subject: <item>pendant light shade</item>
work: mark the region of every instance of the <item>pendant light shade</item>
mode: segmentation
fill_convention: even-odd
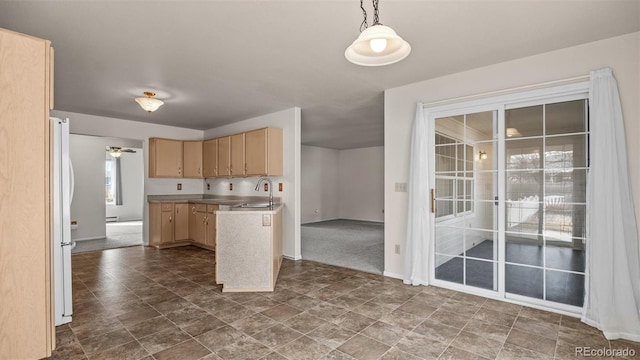
[[[411,50],[409,43],[404,40],[390,27],[383,25],[374,25],[364,30],[354,42],[345,50],[345,57],[352,63],[363,66],[380,66],[392,64],[402,60],[410,54]]]
[[[155,97],[155,93],[151,92],[144,92],[145,97],[139,97],[134,100],[146,111],[150,113],[155,111],[161,106],[165,103],[164,102],[158,99],[153,98],[154,95]]]

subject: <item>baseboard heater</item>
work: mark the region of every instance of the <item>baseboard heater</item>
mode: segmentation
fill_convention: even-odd
[[[106,221],[107,223],[112,222],[117,222],[119,221],[119,217],[117,216],[109,216],[111,217],[106,217]]]

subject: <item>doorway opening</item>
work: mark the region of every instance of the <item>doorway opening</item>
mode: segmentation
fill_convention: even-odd
[[[143,241],[144,161],[142,141],[126,139],[72,134],[70,141],[70,155],[75,167],[75,197],[71,206],[72,228],[72,238],[76,243],[73,253],[85,252],[108,249],[142,245]]]

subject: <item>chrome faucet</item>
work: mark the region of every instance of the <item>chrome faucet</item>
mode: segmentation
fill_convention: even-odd
[[[273,199],[273,188],[271,179],[265,176],[263,176],[258,179],[258,181],[254,190],[258,192],[260,186],[263,181],[267,181],[269,185],[269,207],[272,208],[274,204]]]

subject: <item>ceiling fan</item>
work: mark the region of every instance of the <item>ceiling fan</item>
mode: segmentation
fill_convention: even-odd
[[[107,146],[106,149],[107,152],[110,152],[110,155],[113,157],[120,157],[122,153],[136,153],[136,151],[132,149],[124,149],[120,147],[111,146]]]

